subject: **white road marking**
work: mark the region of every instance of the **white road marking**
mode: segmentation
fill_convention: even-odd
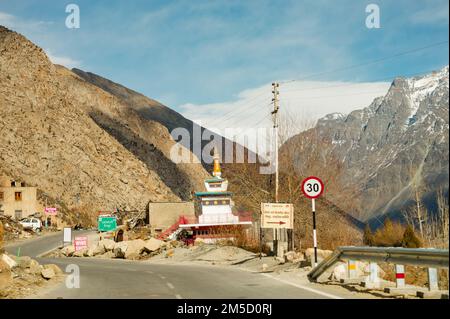
[[[176,299],[183,299],[181,295],[177,294],[175,295]]]
[[[170,289],[174,289],[175,287],[169,282],[166,283],[167,285]]]
[[[262,274],[262,275],[279,281],[292,286],[305,290],[324,296],[333,299],[344,299],[344,298],[331,294],[320,291],[310,287],[305,286],[298,284],[293,283],[282,279],[277,278],[268,274]]]

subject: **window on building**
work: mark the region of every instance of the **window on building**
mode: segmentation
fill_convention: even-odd
[[[3,201],[4,199],[4,192],[0,192],[0,201]]]
[[[22,192],[15,192],[15,200],[18,201],[22,201]]]

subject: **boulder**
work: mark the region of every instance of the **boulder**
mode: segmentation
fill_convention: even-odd
[[[115,258],[125,258],[125,253],[128,247],[128,243],[127,241],[124,241],[116,243],[113,249],[113,253]]]
[[[110,239],[104,239],[100,241],[99,240],[98,246],[100,246],[104,248],[104,252],[103,253],[107,251],[112,251],[117,243]]]
[[[63,272],[60,268],[60,267],[55,264],[47,264],[43,266],[44,270],[46,269],[50,269],[55,273],[53,274],[57,275],[63,274]]]
[[[292,262],[295,258],[295,254],[296,256],[295,252],[291,251],[289,251],[284,254],[285,260],[288,262]]]
[[[41,274],[43,278],[48,280],[53,278],[56,275],[53,269],[49,268],[44,268],[43,270],[42,268]]]
[[[74,252],[72,256],[75,257],[84,257],[84,255],[88,253],[88,249],[87,247],[82,249],[81,249]]]
[[[127,242],[127,249],[126,249],[124,257],[127,259],[136,259],[144,249],[146,243],[144,240],[140,239],[135,239],[137,240],[132,240]]]
[[[75,250],[75,249],[73,245],[68,245],[70,246],[67,246],[62,249],[62,253],[67,257],[71,257],[74,254]]]
[[[347,277],[347,268],[345,264],[342,263],[334,267],[329,279],[332,280],[339,281]]]
[[[115,258],[115,254],[112,251],[108,251],[102,255],[97,256],[100,258]]]
[[[9,287],[11,284],[13,280],[13,276],[10,269],[8,265],[0,259],[0,298],[4,297],[3,295],[2,297],[3,288]]]
[[[42,267],[36,260],[32,260],[30,263],[30,268],[29,266],[30,273],[35,274],[39,274],[41,272],[42,268]]]
[[[332,251],[330,250],[324,250],[318,249],[317,252],[318,261],[321,262],[319,261],[323,260],[332,254]],[[314,260],[314,249],[312,248],[308,248],[305,252],[305,257],[307,261],[311,263],[312,260]]]
[[[138,260],[141,255],[135,252],[131,253],[127,253],[125,255],[127,256],[124,258],[131,260]]]
[[[94,250],[98,247],[96,246],[89,246],[86,253],[85,252],[85,257],[93,257],[94,255]]]
[[[301,261],[304,260],[304,256],[303,253],[299,252],[289,251],[290,252],[286,252],[284,255],[286,262],[289,262],[296,263]]]
[[[17,263],[10,257],[6,254],[3,254],[1,258],[2,261],[7,265],[9,269],[13,269],[13,268],[17,267]]]
[[[32,261],[31,257],[27,256],[21,256],[23,257],[18,257],[17,260],[18,267],[20,267],[22,269],[30,268],[31,263]]]
[[[108,251],[110,251],[113,249],[106,249],[106,248],[102,243],[101,245],[99,241],[99,244],[93,248],[92,252],[92,256],[102,255],[103,254]]]
[[[155,238],[150,238],[149,240],[145,241],[144,248],[144,250],[148,252],[152,252],[156,251],[160,249],[164,242]]]

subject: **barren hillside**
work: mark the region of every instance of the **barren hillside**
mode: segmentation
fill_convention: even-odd
[[[190,167],[175,165],[168,157],[168,151],[174,142],[165,127],[153,121],[144,119],[112,95],[90,84],[64,68],[52,64],[42,50],[19,34],[0,26],[0,167],[5,174],[38,187],[50,196],[72,208],[81,207],[94,213],[98,210],[111,210],[117,208],[131,210],[144,210],[149,201],[179,200],[188,198],[190,191],[197,187],[200,180],[206,173],[200,165]]]

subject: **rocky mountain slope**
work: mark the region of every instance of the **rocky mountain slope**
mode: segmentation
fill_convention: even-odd
[[[200,187],[201,180],[207,173],[200,164],[177,165],[170,161],[168,150],[174,142],[166,128],[157,122],[143,118],[120,99],[89,83],[65,68],[53,65],[42,50],[19,34],[0,26],[0,167],[3,172],[13,178],[26,181],[29,185],[35,185],[69,207],[82,207],[93,213],[99,210],[111,210],[117,208],[129,210],[144,210],[149,201],[175,201],[189,198],[191,191]]]
[[[414,190],[419,187],[424,198],[441,188],[448,191],[449,164],[449,68],[447,66],[440,70],[424,76],[409,78],[399,78],[395,79],[386,95],[375,99],[370,106],[346,115],[335,113],[320,119],[315,127],[290,139],[284,147],[285,150],[294,145],[299,151],[290,156],[297,169],[305,170],[306,166],[311,164],[307,154],[317,153],[314,147],[319,147],[321,155],[314,158],[316,169],[324,176],[336,174],[330,170],[339,167],[335,178],[341,186],[333,188],[329,197],[341,207],[351,212],[362,221],[375,220],[386,214],[397,214],[412,203]],[[331,166],[325,162],[333,157],[339,165]]]
[[[199,158],[204,166],[209,172],[212,168],[212,158],[210,160],[201,155],[203,150],[212,150],[215,145],[219,150],[219,154],[225,154],[226,143],[233,143],[233,158],[235,158],[237,144],[197,124],[189,119],[187,119],[177,112],[164,105],[137,92],[123,86],[110,80],[93,73],[74,68],[71,71],[89,83],[109,93],[118,99],[125,105],[134,112],[138,114],[141,119],[153,121],[158,123],[165,127],[170,132],[179,128],[186,130],[189,134],[188,138],[183,137],[182,140],[175,135],[175,139],[191,150],[198,160]],[[256,155],[244,147],[244,158],[247,159],[250,154],[256,157]],[[194,138],[195,140],[198,133],[200,143],[194,146]]]

